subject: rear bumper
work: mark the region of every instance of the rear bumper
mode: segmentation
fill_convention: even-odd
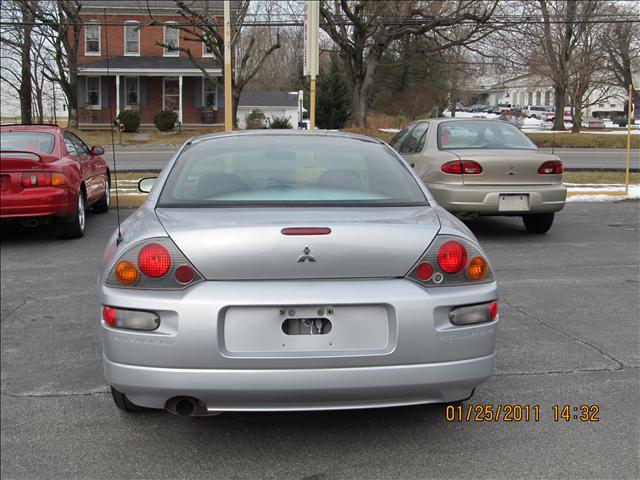
[[[0,218],[6,219],[13,218],[38,217],[46,217],[50,216],[61,217],[71,216],[75,208],[75,200],[71,194],[68,187],[39,187],[31,189],[25,189],[20,192],[2,193],[0,196]]]
[[[353,368],[228,370],[152,368],[119,364],[104,359],[105,374],[111,385],[125,393],[134,404],[162,409],[170,398],[181,396],[193,397],[206,404],[208,411],[274,411],[323,410],[384,407],[454,401],[469,397],[476,386],[493,374],[495,362],[495,353],[484,357],[452,362]]]
[[[462,185],[440,184],[428,184],[428,188],[441,206],[450,212],[475,212],[486,215],[520,215],[530,213],[550,213],[562,210],[565,206],[567,189],[563,184],[541,185]],[[499,210],[499,194],[529,194],[529,210],[512,212]]]
[[[497,298],[496,283],[426,289],[407,279],[351,279],[346,280],[248,281],[205,281],[181,292],[142,291],[102,287],[101,303],[110,306],[156,311],[162,319],[158,330],[146,333],[110,328],[102,321],[105,375],[109,384],[127,395],[134,404],[162,409],[172,397],[187,396],[203,401],[209,410],[310,410],[377,407],[454,401],[469,397],[473,388],[493,374],[497,321],[458,327],[450,323],[448,315],[453,307],[489,302]],[[299,349],[280,329],[281,320],[268,317],[269,310],[329,306],[335,309],[331,335],[315,335],[297,339]],[[372,346],[340,347],[350,338],[364,339],[371,333],[369,326],[355,331],[347,327],[353,317],[339,317],[343,307],[384,305],[388,313],[385,340]],[[232,342],[234,327],[226,323],[238,321],[226,313],[246,306],[266,309],[260,327],[269,324],[271,329],[246,329],[244,335],[252,341],[250,348],[240,348]],[[270,337],[281,335],[279,342],[270,342]]]

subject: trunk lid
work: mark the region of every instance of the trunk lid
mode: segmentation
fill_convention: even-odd
[[[171,239],[207,280],[232,280],[403,277],[420,257],[440,229],[440,221],[432,207],[321,208],[204,208],[199,209],[159,208],[155,212]],[[280,230],[291,227],[328,227],[333,231],[326,235],[283,235]]]
[[[0,171],[4,173],[7,172],[23,171],[40,170],[47,170],[47,164],[56,160],[56,157],[49,155],[39,153],[23,151],[8,151],[4,150],[0,152]]]
[[[463,174],[463,183],[469,185],[544,185],[558,182],[557,175],[539,175],[538,170],[543,163],[549,161],[559,160],[557,156],[537,150],[515,149],[463,149],[453,151],[460,159],[474,161],[481,165],[483,173],[476,175]]]

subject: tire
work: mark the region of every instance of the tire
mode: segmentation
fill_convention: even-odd
[[[58,236],[61,238],[65,238],[69,239],[74,238],[79,238],[83,236],[85,231],[86,215],[86,199],[81,189],[78,193],[78,197],[76,203],[76,210],[73,216],[69,219],[62,219],[59,226],[59,232]]]
[[[552,225],[554,220],[554,213],[546,213],[544,214],[531,214],[522,216],[523,222],[526,229],[528,233],[543,234],[548,232]]]
[[[111,392],[113,400],[116,405],[118,409],[131,413],[136,413],[143,412],[147,410],[145,407],[141,407],[132,403],[126,396],[126,395],[112,387],[111,388]]]
[[[108,176],[106,176],[105,181],[105,193],[93,206],[93,211],[96,213],[105,213],[109,210],[110,204],[110,180]]]

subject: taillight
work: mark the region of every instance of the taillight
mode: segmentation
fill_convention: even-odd
[[[547,161],[540,166],[538,170],[538,174],[563,174],[563,165],[561,161]]]
[[[106,324],[113,328],[117,328],[144,331],[152,331],[157,329],[160,324],[160,317],[154,312],[118,308],[107,306],[103,306],[102,317]]]
[[[167,249],[161,245],[156,243],[152,243],[145,246],[141,249],[138,255],[138,265],[143,274],[152,278],[158,278],[163,276],[168,272],[171,265],[171,257]]]
[[[180,290],[199,282],[204,279],[169,238],[154,238],[134,245],[119,256],[108,272],[105,278],[105,285],[114,287],[159,290]]]
[[[22,186],[25,187],[60,186],[66,185],[66,179],[64,174],[56,172],[22,172]]]
[[[460,174],[473,175],[482,173],[482,167],[477,162],[465,160],[466,161],[453,161],[445,163],[441,167],[441,172],[449,174]]]
[[[494,277],[491,267],[483,251],[471,241],[463,238],[449,235],[438,235],[411,271],[407,274],[407,278],[426,286],[441,286],[464,285],[476,283],[493,281]]]
[[[454,274],[460,272],[465,267],[467,259],[467,252],[463,245],[455,241],[446,241],[439,249],[437,255],[438,264],[444,273]]]

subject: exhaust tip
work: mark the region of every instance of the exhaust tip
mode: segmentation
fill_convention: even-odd
[[[175,404],[175,411],[177,415],[182,416],[192,416],[195,411],[195,403],[193,399],[187,398],[180,398]]]

